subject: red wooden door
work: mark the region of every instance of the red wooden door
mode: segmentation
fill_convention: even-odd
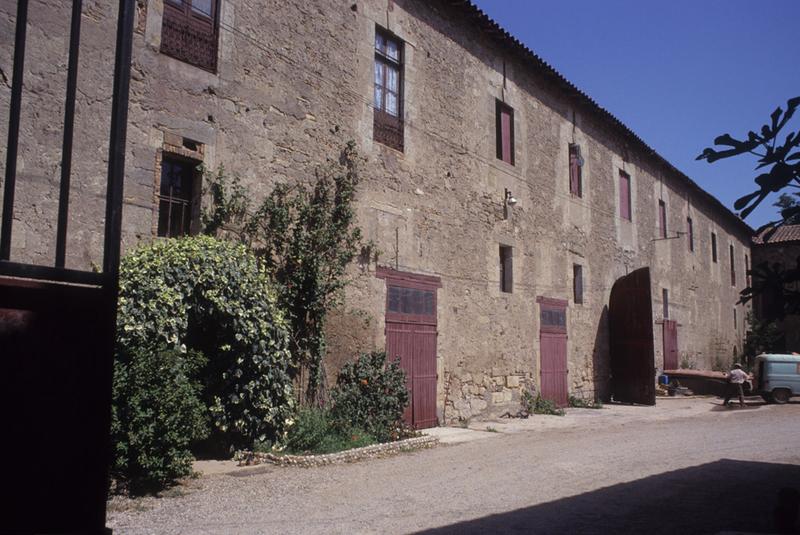
[[[664,361],[663,370],[673,370],[678,369],[678,355],[677,332],[677,321],[673,320],[664,320],[663,325],[663,349]]]
[[[436,405],[437,374],[436,363],[437,333],[436,298],[436,290],[440,285],[439,280],[435,278],[403,273],[392,270],[381,270],[378,275],[387,279],[386,348],[388,359],[400,361],[400,365],[406,373],[407,386],[410,396],[410,402],[404,413],[404,421],[418,429],[437,426]]]
[[[541,393],[542,397],[552,401],[562,407],[568,405],[568,373],[567,354],[566,301],[539,297],[538,301],[540,305],[540,349],[541,359],[540,363]]]

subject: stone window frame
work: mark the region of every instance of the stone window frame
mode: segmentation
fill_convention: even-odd
[[[160,202],[161,198],[160,192],[161,184],[162,164],[165,158],[172,158],[190,162],[199,166],[205,163],[205,145],[195,141],[170,132],[165,132],[162,146],[156,152],[155,159],[153,189],[153,213],[151,227],[151,235],[156,238],[161,238],[158,234]],[[202,191],[202,172],[198,170],[195,174],[192,186],[192,210],[190,221],[189,235],[194,235],[200,233],[200,218]]]
[[[374,55],[373,69],[379,65],[383,66],[382,84],[376,84],[375,73],[373,70],[373,138],[377,142],[404,153],[404,59],[404,41],[396,35],[382,27],[376,25],[375,32]],[[397,114],[395,115],[386,110],[386,96],[388,92],[396,96],[397,102]],[[397,92],[392,91],[387,86],[387,72],[391,69],[397,73]],[[393,58],[387,52],[389,42],[397,44],[397,57]],[[374,96],[380,91],[380,103]],[[382,41],[382,47],[377,43],[380,37]]]
[[[160,52],[181,61],[215,74],[218,66],[220,8],[221,0],[209,0],[211,14],[194,9],[192,4],[196,0],[163,0],[163,10]]]

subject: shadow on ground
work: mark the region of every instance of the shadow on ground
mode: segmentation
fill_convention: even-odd
[[[794,465],[727,460],[720,461],[665,473],[544,504],[421,532],[428,534],[536,533],[553,534],[655,533],[708,534],[731,531],[742,532],[777,533],[776,514],[781,489],[791,488],[800,489],[800,466]],[[799,533],[795,497],[789,507],[789,515],[795,517],[790,531],[783,533]]]

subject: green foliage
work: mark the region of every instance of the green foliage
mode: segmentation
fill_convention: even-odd
[[[382,352],[372,352],[344,365],[339,374],[336,387],[331,392],[332,405],[331,416],[337,425],[343,428],[350,426],[363,429],[381,442],[398,438],[398,434],[402,434],[402,415],[409,401],[405,372],[400,367],[398,362],[386,362],[386,354]]]
[[[800,224],[800,192],[794,192],[791,194],[781,193],[777,201],[772,205],[779,208],[781,212],[787,214],[784,224],[793,225]]]
[[[748,312],[746,319],[748,327],[746,333],[743,354],[745,366],[749,369],[753,366],[756,356],[763,353],[779,352],[783,350],[783,345],[784,341],[782,333],[774,320],[763,320],[756,317],[752,312]]]
[[[578,408],[599,409],[603,408],[603,404],[601,402],[577,397],[573,395],[569,395],[568,400],[569,407]]]
[[[759,134],[750,130],[745,141],[735,139],[729,134],[720,135],[713,141],[717,146],[731,147],[720,151],[707,147],[697,159],[705,159],[710,163],[722,159],[749,153],[759,157],[756,169],[771,168],[766,172],[754,178],[759,189],[737,200],[734,205],[735,210],[741,210],[741,217],[746,218],[771,192],[778,192],[791,185],[800,185],[800,142],[799,132],[792,132],[788,134],[783,144],[778,144],[778,135],[792,117],[800,103],[800,96],[789,100],[785,111],[779,106],[770,116],[771,122],[762,126]],[[780,214],[784,220],[800,212],[800,208],[793,208]],[[758,153],[758,148],[764,152]]]
[[[527,390],[523,390],[521,397],[521,404],[524,411],[530,414],[538,414],[563,416],[566,412],[557,406],[552,400],[543,399],[539,393],[534,397],[533,393]]]
[[[289,431],[286,442],[286,452],[294,454],[326,454],[369,445],[375,443],[376,439],[368,433],[356,427],[339,425],[326,409],[310,407],[299,410],[294,424]]]
[[[279,183],[257,208],[252,209],[249,195],[236,178],[228,179],[222,169],[208,178],[213,205],[204,215],[205,233],[217,236],[235,237],[253,250],[271,275],[280,283],[279,298],[281,307],[287,312],[292,334],[292,365],[290,371],[292,378],[307,375],[306,397],[309,402],[320,400],[323,375],[322,361],[325,351],[324,329],[328,311],[337,305],[347,281],[345,270],[359,252],[362,238],[360,230],[356,225],[353,204],[359,179],[358,166],[359,158],[353,141],[347,143],[339,158],[316,170],[313,179],[293,184]]]
[[[193,457],[189,448],[191,443],[208,435],[208,412],[200,398],[201,386],[196,376],[207,360],[197,351],[182,352],[162,347],[156,350],[140,349],[118,353],[114,372],[111,434],[115,457],[110,471],[122,490],[135,494],[157,491],[176,479],[190,475]]]
[[[121,261],[119,308],[117,333],[118,363],[129,352],[150,350],[160,345],[176,348],[186,347],[203,351],[209,362],[198,372],[203,388],[203,399],[209,408],[214,425],[231,445],[249,447],[257,440],[271,440],[280,436],[293,409],[292,386],[288,373],[290,359],[288,333],[285,322],[277,305],[277,297],[266,272],[244,246],[207,237],[163,240],[134,249]]]
[[[754,179],[759,189],[738,199],[734,204],[734,208],[741,211],[740,216],[745,219],[770,193],[778,193],[789,187],[800,187],[800,131],[790,132],[781,145],[778,138],[782,129],[787,125],[800,104],[800,96],[788,100],[786,111],[779,107],[771,114],[769,123],[762,126],[759,133],[749,131],[746,140],[739,140],[726,133],[714,139],[714,144],[728,148],[718,151],[707,147],[697,159],[704,159],[711,163],[718,160],[748,153],[758,157],[756,170],[766,169]],[[784,269],[778,265],[770,266],[765,263],[752,270],[752,284],[741,292],[740,303],[746,303],[756,295],[773,292],[778,299],[779,315],[800,313],[800,293],[793,289],[800,280],[800,258],[795,267]],[[761,226],[758,231],[766,241],[781,225],[794,224],[800,219],[800,203],[783,194],[776,204],[780,209],[781,219]]]

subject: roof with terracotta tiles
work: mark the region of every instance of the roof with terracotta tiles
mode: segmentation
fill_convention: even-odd
[[[784,225],[779,227],[770,235],[768,235],[772,227],[765,229],[753,237],[753,243],[759,245],[792,242],[800,242],[800,224],[796,224],[794,225]]]

